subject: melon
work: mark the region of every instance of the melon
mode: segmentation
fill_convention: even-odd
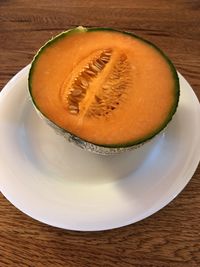
[[[149,41],[130,33],[108,28],[88,28],[78,27],[60,34],[46,43],[38,52],[32,62],[28,80],[30,96],[35,107],[40,116],[52,127],[69,141],[74,143],[83,149],[101,154],[111,154],[130,150],[146,142],[162,131],[171,120],[177,109],[180,91],[178,75],[174,66],[167,56],[157,47]]]

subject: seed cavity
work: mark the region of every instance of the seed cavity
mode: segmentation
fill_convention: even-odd
[[[99,94],[95,95],[94,101],[93,102],[89,107],[87,111],[86,116],[91,117],[95,117],[97,118],[102,116],[107,117],[117,108],[118,108],[119,104],[125,101],[127,95],[126,92],[127,88],[129,88],[131,84],[131,79],[130,81],[131,72],[130,74],[131,69],[127,56],[124,54],[120,54],[108,76],[107,80],[105,80],[104,84],[99,92]]]
[[[79,111],[79,106],[80,102],[84,99],[88,89],[93,79],[97,77],[102,70],[103,70],[110,59],[112,54],[112,50],[111,49],[107,49],[102,51],[98,57],[96,57],[92,60],[82,69],[77,76],[72,82],[68,91],[67,89],[67,95],[64,95],[64,100],[65,104],[67,102],[68,109],[71,114],[78,114],[80,110]],[[76,109],[73,107],[76,106]]]
[[[65,81],[67,81],[61,88],[61,96],[65,109],[72,115],[78,115],[95,118],[105,117],[107,118],[127,99],[127,90],[132,86],[131,71],[131,66],[125,53],[118,51],[116,52],[109,48],[97,52],[82,68],[75,77]],[[107,64],[111,64],[107,72],[105,72],[101,79],[101,73]],[[96,87],[93,87],[93,82],[100,76],[100,85],[94,83]],[[112,56],[113,56],[113,60],[111,61]]]

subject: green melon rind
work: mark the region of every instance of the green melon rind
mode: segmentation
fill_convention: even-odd
[[[63,136],[70,142],[74,143],[83,149],[94,152],[100,154],[113,154],[134,149],[153,138],[163,130],[168,124],[171,120],[177,109],[179,101],[180,93],[180,88],[178,75],[174,66],[170,59],[166,55],[162,50],[152,43],[134,34],[117,30],[110,28],[85,28],[80,26],[76,28],[63,32],[58,35],[50,40],[41,47],[33,59],[29,73],[28,82],[29,93],[32,101],[36,110],[42,119],[44,119],[51,127],[55,129],[57,133]],[[32,95],[32,91],[31,80],[35,65],[41,53],[48,47],[53,44],[57,41],[62,38],[78,32],[91,32],[94,31],[112,31],[131,36],[140,40],[151,46],[159,52],[167,62],[172,72],[175,83],[174,94],[175,92],[175,102],[168,116],[161,126],[153,132],[145,137],[137,140],[133,142],[129,142],[120,144],[98,144],[92,143],[80,138],[72,133],[71,133],[57,125],[45,116],[39,109]]]

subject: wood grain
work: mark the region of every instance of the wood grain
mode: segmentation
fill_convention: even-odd
[[[13,206],[1,195],[0,216],[0,267],[9,266],[35,266],[42,266],[92,267],[96,266],[115,267],[131,266],[186,267],[200,266],[200,168],[198,168],[191,181],[180,195],[166,207],[152,216],[135,224],[115,230],[89,233],[68,231],[51,227],[36,221],[23,214]],[[29,64],[34,54],[43,43],[59,32],[78,25],[89,26],[107,26],[130,31],[150,40],[162,48],[170,57],[178,69],[187,79],[200,100],[200,4],[199,0],[187,1],[146,0],[142,1],[121,0],[81,1],[73,0],[69,1],[31,0],[0,0],[0,88],[2,89],[9,79],[23,67]]]

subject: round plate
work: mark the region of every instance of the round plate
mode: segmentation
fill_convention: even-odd
[[[193,91],[184,78],[180,74],[181,94],[178,110],[165,132],[159,135],[150,142],[136,150],[112,156],[102,156],[83,151],[67,142],[40,119],[36,113],[29,98],[27,88],[27,80],[29,65],[14,77],[5,87],[0,95],[0,190],[8,200],[19,209],[30,216],[44,223],[62,228],[83,231],[104,230],[124,226],[138,221],[145,218],[159,210],[170,202],[185,186],[192,176],[198,164],[200,156],[200,105]]]

